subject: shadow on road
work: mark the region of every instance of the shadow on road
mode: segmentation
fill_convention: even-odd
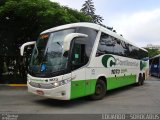
[[[68,108],[80,105],[84,105],[92,102],[94,102],[88,99],[86,98],[88,97],[81,97],[83,98],[79,98],[71,100],[65,101],[67,100],[62,100],[48,99],[50,98],[46,99],[37,100],[33,101],[38,104],[41,104],[46,106],[55,107],[64,108]]]
[[[160,78],[156,76],[153,76],[153,75],[149,77],[149,80],[154,81],[160,81]]]
[[[71,100],[65,101],[66,100],[62,100],[48,99],[50,98],[46,99],[37,100],[33,101],[38,104],[41,104],[46,106],[55,107],[64,108],[68,108],[76,106],[76,107],[79,106],[89,104],[93,104],[93,102],[97,102],[96,100],[92,100],[88,98],[90,97],[81,97],[83,98],[79,98]],[[123,87],[117,89],[111,90],[107,92],[105,98],[102,100],[107,99],[107,97],[116,95],[122,92],[127,91],[134,88],[135,87],[137,86],[134,85],[131,85]]]

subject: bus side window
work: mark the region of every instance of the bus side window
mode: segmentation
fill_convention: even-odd
[[[97,50],[96,57],[106,54],[113,54],[114,52],[115,41],[111,38],[113,37],[108,35],[109,34],[102,33],[101,36]]]

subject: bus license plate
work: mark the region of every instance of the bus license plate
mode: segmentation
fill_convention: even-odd
[[[36,94],[43,95],[44,95],[44,92],[40,90],[35,91],[38,93]]]

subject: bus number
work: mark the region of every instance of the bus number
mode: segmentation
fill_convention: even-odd
[[[112,69],[111,72],[111,74],[120,74],[120,69]]]

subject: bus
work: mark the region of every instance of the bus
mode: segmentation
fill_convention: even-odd
[[[126,40],[121,36],[111,31],[106,28],[96,24],[92,23],[87,23],[76,23],[64,25],[56,27],[43,31],[39,36],[37,41],[28,42],[23,44],[20,49],[20,52],[23,57],[24,48],[29,45],[34,45],[33,53],[32,53],[30,62],[28,67],[27,84],[29,92],[34,94],[44,96],[50,98],[62,100],[69,100],[85,96],[89,96],[92,100],[99,100],[105,97],[106,91],[133,84],[143,85],[144,81],[147,77],[148,65],[147,67],[148,61],[144,60],[148,56],[148,52],[144,49],[137,46]]]
[[[157,55],[155,56],[151,58],[150,58],[149,62],[150,66],[150,74],[151,76],[155,76],[160,77],[160,55]]]

